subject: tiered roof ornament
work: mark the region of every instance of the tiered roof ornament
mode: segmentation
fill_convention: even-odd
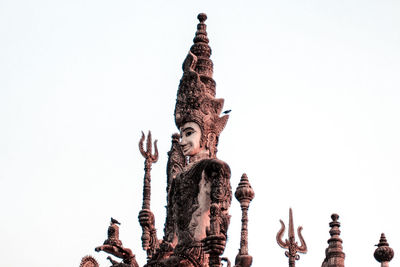
[[[389,263],[392,259],[394,256],[394,252],[392,248],[390,246],[389,248],[389,243],[387,241],[384,233],[382,233],[380,239],[379,243],[375,246],[378,246],[374,253],[374,256],[377,261],[381,263],[381,267],[389,267]]]
[[[340,237],[340,222],[338,222],[339,216],[338,214],[332,214],[331,216],[332,220],[333,221],[328,224],[332,228],[329,232],[331,236],[331,237],[328,241],[328,247],[325,252],[326,256],[322,264],[322,267],[344,267],[344,264],[345,254],[343,251],[342,243],[342,239]]]

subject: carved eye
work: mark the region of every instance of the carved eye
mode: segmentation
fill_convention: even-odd
[[[190,137],[188,136],[192,135],[193,132],[192,131],[188,131],[185,133],[186,137]]]

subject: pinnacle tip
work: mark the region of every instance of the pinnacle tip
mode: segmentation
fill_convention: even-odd
[[[207,19],[207,15],[205,13],[201,13],[199,14],[198,14],[197,18],[199,19],[200,23],[202,23]]]
[[[339,215],[335,213],[331,215],[332,220],[336,222],[339,218]]]

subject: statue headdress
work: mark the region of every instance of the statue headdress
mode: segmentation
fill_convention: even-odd
[[[179,128],[188,122],[194,122],[198,124],[202,130],[201,145],[210,151],[210,157],[215,157],[219,136],[225,126],[229,116],[227,115],[220,117],[224,102],[224,99],[219,99],[215,98],[216,92],[216,84],[212,77],[213,71],[213,63],[210,58],[211,54],[211,47],[208,45],[209,41],[206,30],[206,25],[204,22],[207,18],[206,14],[202,13],[198,15],[199,22],[192,46],[182,66],[183,71],[183,75],[180,81],[175,109],[175,124]]]

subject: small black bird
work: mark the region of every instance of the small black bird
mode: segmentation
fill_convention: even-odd
[[[111,221],[113,224],[117,224],[120,225],[120,222],[119,222],[115,219],[111,217]]]
[[[222,113],[224,114],[228,114],[233,110],[227,110]]]

